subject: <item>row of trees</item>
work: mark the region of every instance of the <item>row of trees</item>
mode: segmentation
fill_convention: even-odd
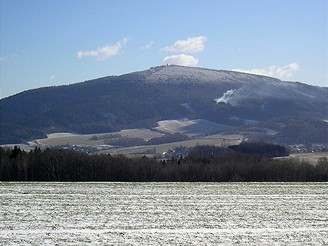
[[[243,142],[238,145],[229,146],[229,148],[236,151],[241,153],[262,155],[268,157],[275,157],[288,156],[289,154],[289,149],[286,147],[282,145],[266,143],[258,142]]]
[[[37,148],[29,152],[23,151],[16,147],[13,149],[8,149],[0,148],[0,155],[1,159],[0,168],[0,181],[138,181],[142,182],[155,181],[166,181],[183,182],[187,181],[208,182],[227,182],[231,181],[258,182],[266,181],[279,182],[310,181],[328,181],[328,162],[327,158],[320,159],[316,166],[294,159],[274,159],[261,155],[239,153],[233,150],[227,148],[205,147],[200,146],[192,151],[187,157],[161,161],[146,157],[129,159],[123,156],[97,155],[90,155],[64,150],[47,149],[41,150]]]

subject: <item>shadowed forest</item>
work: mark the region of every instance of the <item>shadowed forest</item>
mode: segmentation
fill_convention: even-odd
[[[275,156],[285,156],[289,153],[283,146],[263,143],[255,143],[253,144],[243,144],[226,148],[210,146],[196,146],[186,157],[174,158],[167,160],[158,160],[146,157],[128,158],[124,156],[98,155],[89,155],[66,150],[50,149],[41,150],[37,148],[27,153],[17,147],[10,149],[0,148],[0,181],[105,181],[138,182],[255,182],[310,182],[317,181],[328,182],[328,158],[321,158],[315,166],[306,162],[295,159],[274,159]]]

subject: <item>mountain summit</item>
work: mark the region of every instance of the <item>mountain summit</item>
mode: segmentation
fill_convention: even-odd
[[[288,82],[269,77],[238,72],[191,67],[173,66],[162,66],[118,76],[111,76],[65,86],[49,87],[27,91],[0,100],[1,115],[1,144],[10,143],[19,143],[33,139],[46,137],[46,134],[58,132],[91,133],[110,132],[130,128],[153,128],[158,126],[158,122],[163,120],[188,119],[203,119],[207,121],[229,126],[229,131],[242,132],[252,131],[257,133],[270,132],[264,136],[273,141],[284,143],[322,142],[327,141],[327,100],[328,88],[322,88],[296,82]]]
[[[279,80],[269,77],[237,72],[222,70],[217,70],[201,68],[180,66],[174,65],[169,66],[165,66],[153,67],[148,70],[140,72],[132,73],[133,74],[141,74],[145,76],[145,81],[149,82],[164,83],[180,82],[184,82],[191,83],[189,82],[200,83],[212,84],[223,83],[233,83],[237,81],[243,82],[243,83],[270,82],[278,81]]]

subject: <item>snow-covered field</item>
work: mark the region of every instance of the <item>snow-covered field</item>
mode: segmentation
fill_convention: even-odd
[[[328,245],[328,183],[11,183],[1,182],[0,187],[0,245],[221,245]]]
[[[165,120],[157,122],[159,126],[154,129],[161,132],[164,132],[169,134],[180,133],[186,135],[190,137],[197,137],[209,135],[221,132],[221,133],[231,129],[233,128],[230,126],[220,124],[209,121],[202,119],[189,120],[187,119],[182,119],[178,120]]]

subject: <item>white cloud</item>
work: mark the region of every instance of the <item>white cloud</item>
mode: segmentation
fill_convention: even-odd
[[[279,68],[278,67],[276,72],[278,76],[278,77],[287,78],[291,77],[295,72],[299,70],[299,65],[296,63],[293,63],[289,64],[285,66]]]
[[[144,46],[141,47],[141,49],[145,50],[151,48],[151,47],[154,43],[154,41],[150,41],[149,43]]]
[[[88,57],[95,57],[99,60],[104,60],[110,57],[118,55],[120,50],[125,46],[128,40],[126,39],[128,38],[124,38],[116,43],[116,44],[98,48],[96,50],[86,51],[79,51],[77,54],[77,58]]]
[[[241,68],[233,69],[233,71],[235,71],[249,73],[274,77],[282,79],[286,78],[290,78],[293,74],[299,70],[299,65],[296,63],[292,63],[282,67],[278,67],[275,65],[271,66],[267,68],[261,69],[257,68],[248,70],[240,69]]]
[[[196,53],[204,50],[204,43],[207,39],[207,37],[203,36],[200,36],[196,37],[190,37],[185,40],[177,40],[173,45],[165,47],[161,50],[172,52],[177,52],[192,53]]]
[[[55,75],[51,75],[49,78],[49,80],[53,80],[55,77]]]
[[[175,65],[190,66],[196,66],[198,63],[198,59],[192,56],[183,54],[179,54],[181,55],[177,55],[169,56],[165,57],[163,61],[163,64]]]

